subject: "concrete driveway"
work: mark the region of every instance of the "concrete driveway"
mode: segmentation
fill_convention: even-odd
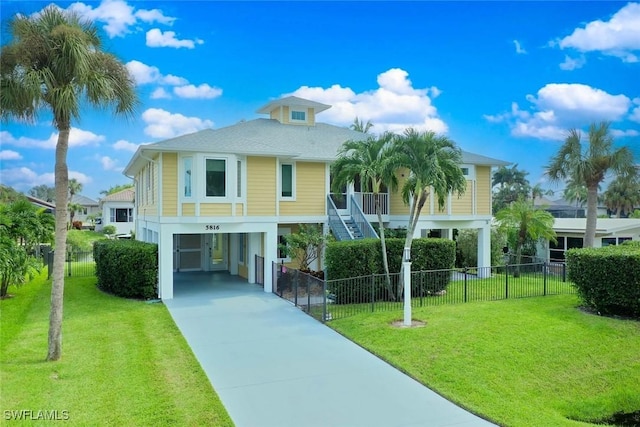
[[[236,425],[240,427],[287,427],[316,426],[322,427],[479,426],[488,426],[492,424],[458,407],[275,295],[264,293],[262,288],[224,273],[179,273],[174,278],[174,299],[164,301]]]

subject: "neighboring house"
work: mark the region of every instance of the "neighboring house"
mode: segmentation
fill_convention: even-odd
[[[108,225],[113,225],[116,229],[116,235],[122,235],[129,234],[135,230],[135,224],[136,212],[134,206],[135,193],[134,189],[129,188],[106,196],[101,199],[99,203],[102,215],[100,223],[95,226],[98,232]]]
[[[373,206],[373,194],[362,191],[358,184],[349,186],[339,194],[331,194],[330,166],[343,143],[350,139],[365,139],[367,135],[345,128],[317,122],[316,116],[331,106],[291,96],[270,102],[256,112],[269,116],[214,130],[210,129],[139,147],[123,172],[135,182],[136,239],[159,244],[159,296],[164,299],[173,298],[173,276],[186,271],[227,271],[245,278],[252,284],[256,279],[256,268],[261,268],[265,292],[272,292],[272,263],[278,262],[291,263],[277,249],[284,236],[296,231],[300,223],[319,224],[339,239],[351,239],[374,234],[370,222],[377,222]],[[438,234],[451,239],[454,229],[471,228],[479,230],[478,258],[480,266],[490,266],[491,180],[491,168],[509,163],[478,155],[464,152],[462,168],[467,178],[467,192],[460,198],[451,195],[441,211],[431,197],[425,205],[414,237]],[[383,194],[383,219],[388,227],[407,226],[409,210],[398,193]],[[401,171],[397,174],[401,181],[407,178]],[[315,264],[312,268],[321,269],[323,265]]]
[[[100,213],[99,202],[92,199],[81,195],[74,195],[70,203],[76,204],[81,206],[81,210],[75,212],[74,217],[74,221],[81,221],[85,227],[86,226],[91,225],[91,221],[87,217],[91,215],[95,216]]]
[[[55,203],[42,200],[29,195],[25,195],[26,198],[35,206],[39,208],[44,208],[47,213],[55,214]]]
[[[538,254],[547,254],[547,258],[552,261],[564,261],[566,250],[574,248],[582,248],[586,226],[586,218],[556,218],[553,227],[557,235],[557,243],[550,242],[539,249]],[[627,240],[640,240],[640,219],[618,218],[598,218],[594,243],[594,247],[602,247],[612,245],[617,245]]]
[[[542,208],[548,211],[555,218],[586,218],[586,203],[575,202],[571,203],[563,199],[551,200],[545,197],[540,198],[535,198],[534,205]],[[607,207],[599,204],[597,207],[597,215],[600,216],[608,215]]]

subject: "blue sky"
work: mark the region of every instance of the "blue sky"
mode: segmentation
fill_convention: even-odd
[[[528,172],[530,181],[557,190],[562,187],[546,184],[544,168],[571,128],[586,129],[591,121],[610,120],[617,145],[629,145],[640,163],[640,3],[626,2],[289,2],[139,1],[107,0],[99,2],[56,2],[61,8],[70,8],[95,21],[103,31],[105,48],[120,57],[135,77],[141,102],[133,120],[125,121],[105,112],[87,110],[72,131],[68,159],[70,174],[84,184],[84,195],[94,198],[113,185],[130,182],[121,172],[137,146],[210,127],[218,128],[261,116],[254,112],[269,101],[290,93],[334,106],[317,117],[319,121],[348,127],[356,116],[373,123],[375,132],[413,127],[445,133],[464,150],[512,162]],[[3,123],[0,133],[1,182],[24,192],[39,184],[53,185],[54,151],[57,134],[47,114],[41,114],[37,124]],[[2,44],[8,40],[6,20],[17,13],[33,14],[49,3],[36,1],[3,1],[0,5],[3,23]]]

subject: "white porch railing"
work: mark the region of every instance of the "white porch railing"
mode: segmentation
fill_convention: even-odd
[[[354,198],[357,202],[365,215],[376,215],[375,201],[375,197],[374,193],[367,193],[357,192],[353,194]],[[381,215],[389,215],[389,193],[380,193]]]

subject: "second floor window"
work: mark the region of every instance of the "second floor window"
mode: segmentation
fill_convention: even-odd
[[[226,161],[222,159],[206,159],[206,197],[226,197]]]
[[[192,159],[193,158],[189,157],[184,159],[184,197],[192,197]]]
[[[289,198],[293,197],[293,164],[281,164],[281,197],[285,198]]]

